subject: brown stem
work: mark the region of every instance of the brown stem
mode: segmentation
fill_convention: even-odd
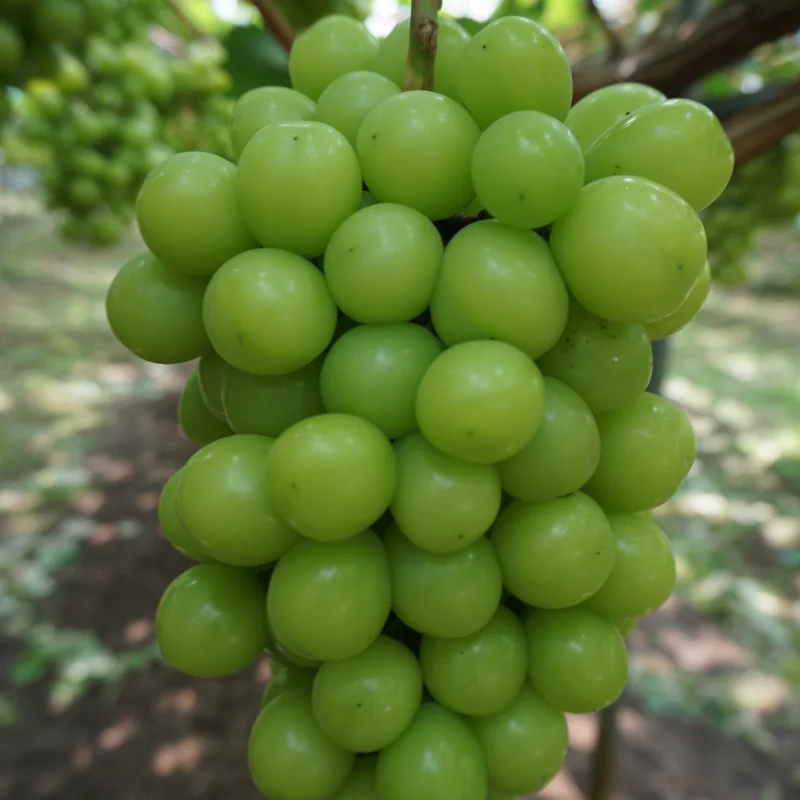
[[[733,116],[724,125],[733,144],[737,167],[740,167],[800,128],[800,81],[795,81],[778,95]]]
[[[408,56],[403,91],[420,90],[432,91],[434,87],[434,71],[438,40],[438,13],[441,6],[441,0],[412,0],[411,7]]]
[[[790,34],[800,28],[800,0],[737,0],[722,5],[693,27],[686,29],[683,37],[650,47],[605,64],[598,63],[594,59],[579,63],[574,69],[575,101],[601,87],[623,81],[635,81],[648,84],[671,96],[678,95],[690,85],[709,73],[725,67],[741,59],[758,46]]]
[[[611,28],[608,22],[598,8],[596,4],[595,0],[584,0],[587,13],[597,21],[606,39],[607,51],[608,60],[618,59],[623,53],[623,48],[621,40],[617,32]]]
[[[284,48],[288,54],[296,38],[296,33],[284,14],[273,0],[250,0],[251,4],[257,9],[263,20],[266,28]]]
[[[617,714],[618,704],[614,703],[600,712],[598,740],[593,751],[589,786],[586,800],[611,800],[614,786],[619,738],[617,723]]]

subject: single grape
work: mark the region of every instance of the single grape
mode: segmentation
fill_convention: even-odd
[[[324,266],[325,275],[331,294],[341,310],[352,319],[364,323],[388,323],[409,321],[423,313],[429,305],[442,262],[443,246],[439,233],[429,219],[414,209],[392,203],[380,203],[365,207],[343,222],[331,239],[325,253]]]
[[[564,715],[542,700],[527,681],[509,705],[493,715],[470,720],[471,726],[479,741],[485,760],[489,782],[499,789],[517,794],[537,792],[553,779],[561,767],[567,752],[568,740],[567,724]]]
[[[697,211],[709,206],[724,190],[731,178],[734,166],[733,147],[719,120],[707,106],[689,99],[675,99],[638,109],[598,138],[586,153],[586,183],[613,175],[633,175],[649,179],[670,189],[678,194]]]
[[[275,437],[295,423],[324,412],[319,382],[323,359],[319,358],[299,370],[278,376],[257,376],[231,367],[227,368],[223,385],[222,402],[226,418],[235,433],[249,433]]]
[[[126,348],[145,361],[170,364],[189,361],[200,356],[210,348],[209,342],[203,325],[202,310],[205,282],[170,270],[150,253],[146,252],[131,259],[118,271],[111,283],[106,298],[106,313],[110,327],[115,336]]]
[[[333,796],[332,800],[379,800],[377,791],[376,778],[377,756],[362,756],[357,758],[350,774],[344,786]]]
[[[315,111],[315,103],[309,98],[297,91],[282,86],[263,86],[247,92],[240,97],[233,108],[231,126],[231,143],[235,157],[238,159],[247,144],[258,131],[270,124],[277,122],[312,119]]]
[[[378,758],[377,775],[378,796],[384,800],[484,800],[486,783],[486,769],[478,742],[467,724],[456,714],[432,703],[423,704],[412,724],[398,740],[381,752]]]
[[[410,91],[393,96],[376,106],[365,118],[359,132],[356,149],[364,180],[369,190],[381,201],[408,205],[436,221],[454,215],[466,207],[475,197],[471,176],[471,157],[480,132],[470,115],[455,101],[443,95],[426,91]]]
[[[666,100],[666,96],[655,88],[639,83],[620,83],[607,86],[590,93],[574,105],[567,116],[565,123],[575,136],[584,152],[604,133],[617,123],[623,120],[636,110],[647,105],[660,103]]]
[[[381,635],[366,650],[349,658],[326,662],[320,669],[314,681],[312,703],[315,719],[325,733],[338,744],[353,752],[368,753],[382,749],[396,740],[411,723],[419,709],[422,697],[422,677],[420,667],[413,653],[403,644]]]
[[[362,181],[357,157],[344,136],[329,126],[314,120],[275,123],[259,130],[251,139],[240,156],[237,183],[237,192],[244,219],[253,236],[262,246],[281,248],[309,258],[321,255],[337,227],[361,206]]]
[[[507,507],[493,528],[491,538],[503,572],[504,585],[517,597],[527,604],[541,608],[566,608],[587,599],[601,587],[611,573],[615,556],[615,545],[610,526],[600,506],[585,494],[578,492],[565,497],[536,504],[516,502]]]
[[[653,358],[651,346],[644,327],[637,323],[617,323],[595,316],[576,303],[572,303],[567,323],[560,339],[549,351],[538,359],[537,363],[543,374],[557,379],[575,391],[595,413],[619,408],[634,400],[647,388],[652,374]]]
[[[477,197],[491,215],[509,225],[524,229],[545,227],[564,214],[577,200],[584,178],[584,161],[580,146],[569,129],[556,119],[538,111],[524,110],[511,113],[493,122],[482,134],[475,148],[472,163],[472,177]]]
[[[190,533],[180,517],[178,512],[177,493],[178,482],[180,478],[180,471],[176,471],[168,480],[164,486],[159,499],[158,510],[159,525],[165,537],[173,547],[187,557],[200,562],[204,562],[212,560]]]
[[[258,375],[284,375],[302,368],[317,358],[330,343],[336,326],[337,312],[322,275],[312,264],[301,257],[285,251],[265,248],[248,251],[231,259],[214,275],[206,291],[203,307],[205,326],[215,350],[233,367]]]
[[[197,276],[211,276],[226,260],[256,245],[246,227],[236,197],[237,168],[219,156],[208,153],[189,152],[173,155],[150,172],[141,189],[136,206],[137,219],[141,236],[153,254],[174,270]]]
[[[202,355],[197,366],[197,372],[201,394],[206,405],[213,415],[222,421],[226,421],[222,403],[222,391],[225,375],[228,365],[215,351],[211,350]]]
[[[690,470],[696,454],[696,443],[691,424],[684,413],[669,401],[654,394],[644,393],[637,400],[618,410],[598,415],[597,419],[601,442],[601,454],[596,471],[585,487],[585,491],[606,508],[619,511],[643,511],[661,505],[674,494]]]
[[[268,486],[264,480],[264,463],[272,446],[272,440],[262,436],[234,435],[208,445],[193,456],[182,469],[182,475],[178,490],[179,513],[190,532],[207,553],[220,561],[238,566],[256,566],[274,561],[286,552],[297,540],[295,532],[278,516],[268,496]]]
[[[540,111],[562,121],[567,117],[572,100],[572,76],[569,61],[556,37],[533,20],[518,16],[505,16],[490,23],[477,33],[464,48],[458,67],[459,89],[463,103],[481,127],[485,129],[496,120],[515,111],[524,110]]]
[[[332,82],[321,95],[313,118],[332,127],[344,135],[354,149],[359,131],[367,114],[378,104],[401,91],[398,85],[382,75],[367,71],[357,71],[344,74]]]
[[[261,704],[262,708],[279,695],[288,691],[299,691],[310,694],[316,673],[314,670],[289,664],[285,664],[275,661],[270,661],[271,675],[268,683],[262,695]]]
[[[456,345],[447,350],[432,363],[420,384],[416,405],[417,420],[422,433],[435,447],[456,458],[474,463],[487,464],[507,459],[521,450],[533,437],[541,421],[544,408],[544,383],[538,368],[523,352],[508,344],[496,341],[476,341]]]
[[[558,710],[573,713],[587,713],[599,710],[611,704],[620,696],[626,685],[628,673],[628,659],[624,640],[615,624],[581,606],[557,610],[530,610],[524,622],[529,648],[529,674],[534,688],[544,700]]]
[[[263,708],[255,721],[249,738],[248,763],[253,782],[263,795],[284,800],[315,800],[332,796],[343,786],[356,758],[326,737],[313,718],[309,693],[300,691],[289,691],[281,694]]]
[[[503,489],[515,498],[530,503],[537,503],[569,495],[582,487],[592,475],[597,465],[600,453],[600,440],[596,422],[587,405],[574,390],[557,380],[545,376],[545,407],[542,421],[532,440],[515,456],[497,465]]]
[[[493,465],[473,464],[461,461],[436,449],[418,432],[399,440],[395,445],[398,468],[397,488],[391,505],[391,513],[398,527],[411,542],[426,550],[442,553],[453,552],[469,545],[489,530],[499,511],[501,499],[501,488],[497,470]]]
[[[217,418],[208,407],[203,398],[200,386],[198,373],[196,369],[191,373],[184,386],[178,406],[178,418],[180,427],[185,436],[194,443],[202,446],[231,435],[232,431],[227,423]]]
[[[433,322],[438,335],[449,345],[471,340],[493,338],[513,345],[535,359],[555,344],[566,324],[569,305],[567,290],[545,241],[531,231],[521,231],[495,220],[485,220],[471,224],[457,233],[445,248],[441,271],[431,306]]]
[[[333,14],[319,19],[299,35],[293,44],[289,57],[289,71],[293,87],[316,101],[326,88],[340,76],[353,71],[371,69],[379,46],[376,40],[361,23],[349,16]]]
[[[407,538],[393,525],[383,537],[390,567],[393,610],[406,625],[421,633],[442,638],[457,638],[475,633],[487,624],[498,608],[502,591],[502,580],[498,560],[491,543],[484,537],[456,552],[443,554],[429,552],[418,547]]]
[[[419,385],[430,364],[444,349],[442,343],[427,329],[411,323],[383,325],[361,325],[350,330],[334,343],[324,360],[320,381],[323,402],[328,411],[355,415],[367,419],[391,439],[406,435],[416,430],[415,399]]]
[[[700,275],[684,301],[675,311],[663,318],[646,324],[645,329],[647,335],[651,341],[664,339],[678,332],[691,322],[704,304],[711,290],[711,271],[707,261]]]
[[[608,518],[616,545],[616,557],[613,570],[605,583],[584,605],[605,617],[617,620],[621,618],[638,618],[657,609],[666,601],[674,588],[676,577],[675,561],[669,541],[661,529],[653,522],[635,514],[610,513]]]
[[[618,322],[649,322],[672,313],[685,299],[701,272],[706,259],[707,247],[703,225],[691,207],[672,191],[643,178],[631,177],[609,177],[590,184],[582,190],[576,205],[552,226],[549,245],[570,291],[581,305],[594,314]]]
[[[280,560],[272,576],[267,597],[267,609],[270,626],[277,637],[296,653],[307,658],[322,660],[345,659],[356,655],[364,650],[377,639],[388,617],[391,603],[391,586],[386,552],[379,538],[369,530],[345,541],[337,542],[301,541]]]
[[[271,660],[288,667],[297,667],[311,672],[315,675],[322,663],[319,659],[313,659],[300,655],[291,649],[282,641],[276,636],[269,623],[269,619],[267,619],[267,643],[266,650]],[[311,690],[311,684],[309,684],[307,689]]]
[[[389,506],[395,490],[397,469],[395,455],[390,443],[381,431],[366,420],[348,414],[324,414],[299,422],[285,431],[276,441],[266,461],[266,473],[271,497],[280,513],[292,527],[305,536],[322,541],[334,541],[348,538],[364,530],[379,518]]]
[[[507,707],[518,693],[527,675],[527,642],[522,624],[510,610],[502,605],[485,626],[471,635],[454,639],[446,639],[424,636],[421,643],[420,660],[425,685],[435,700],[442,705],[461,714],[481,716],[495,713]]]
[[[438,33],[433,85],[432,89],[439,93],[460,102],[458,87],[458,66],[460,57],[470,37],[466,30],[454,20],[441,16],[438,21]],[[410,19],[405,19],[398,23],[386,37],[379,42],[377,53],[373,69],[399,86],[404,84],[410,37]]]
[[[266,630],[263,593],[253,572],[219,564],[200,564],[184,572],[170,584],[161,599],[156,616],[156,633],[161,654],[170,665],[187,675],[210,678],[227,676],[246,668],[256,660],[265,646]]]

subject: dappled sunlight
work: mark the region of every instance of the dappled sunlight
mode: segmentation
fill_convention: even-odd
[[[730,638],[722,634],[715,626],[704,625],[697,630],[689,633],[682,629],[671,625],[658,632],[658,644],[680,668],[699,672],[710,671],[725,667],[744,667],[752,664],[752,655]]]
[[[570,746],[579,751],[586,752],[590,752],[597,740],[598,733],[597,720],[595,715],[571,715],[567,715]]]
[[[205,738],[197,736],[190,736],[176,742],[162,745],[155,751],[152,761],[152,768],[154,773],[159,776],[166,776],[179,772],[190,772],[196,769],[200,763],[208,747],[208,742]]]
[[[187,714],[195,710],[198,704],[198,697],[197,692],[189,688],[181,689],[164,692],[158,697],[155,704],[156,710],[160,713],[174,713]]]
[[[102,750],[108,751],[117,749],[138,733],[138,725],[132,718],[126,718],[105,729],[97,739],[97,745]]]

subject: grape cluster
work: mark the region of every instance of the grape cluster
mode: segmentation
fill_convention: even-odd
[[[378,43],[354,20],[334,15],[301,34],[289,56],[293,89],[266,86],[239,99],[230,132],[238,164],[202,152],[174,155],[150,173],[138,198],[137,221],[149,250],[121,268],[107,294],[107,317],[119,341],[144,359],[167,364],[200,358],[179,402],[180,426],[201,448],[165,485],[159,508],[162,530],[176,548],[199,562],[169,585],[157,612],[157,636],[165,660],[190,676],[220,677],[248,667],[266,650],[274,670],[250,738],[248,766],[263,795],[286,800],[484,800],[537,791],[557,774],[568,746],[565,712],[590,713],[611,704],[625,688],[628,667],[624,635],[668,598],[675,581],[674,555],[650,511],[673,495],[695,459],[691,423],[670,401],[646,392],[652,369],[651,341],[676,331],[693,317],[709,289],[705,234],[697,213],[723,191],[733,168],[731,147],[717,119],[702,106],[632,84],[602,89],[573,106],[569,63],[555,38],[528,18],[502,17],[471,38],[452,22],[442,21],[436,80],[442,91],[400,91],[408,24]]]

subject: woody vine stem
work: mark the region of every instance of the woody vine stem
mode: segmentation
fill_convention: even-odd
[[[412,0],[409,31],[409,48],[403,90],[407,91],[416,90],[425,90],[432,91],[434,87],[434,72],[438,41],[438,13],[441,7],[441,0]]]

